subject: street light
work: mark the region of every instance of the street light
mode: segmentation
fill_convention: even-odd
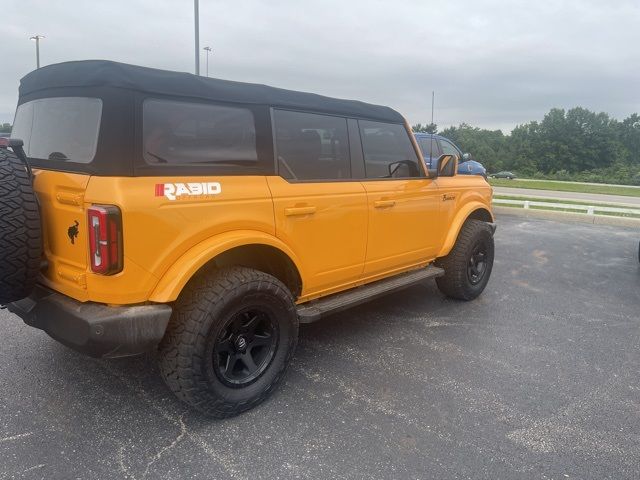
[[[36,44],[36,57],[37,69],[41,68],[40,67],[40,60],[39,47],[39,43],[40,39],[46,38],[42,35],[37,35],[30,37],[31,40],[35,40]]]
[[[202,49],[205,50],[207,52],[206,57],[206,76],[209,77],[209,53],[213,52],[212,51],[211,47],[207,46],[206,46]]]

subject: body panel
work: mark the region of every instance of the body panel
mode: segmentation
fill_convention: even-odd
[[[44,255],[48,261],[48,267],[43,273],[42,282],[46,285],[74,298],[84,301],[89,297],[87,286],[88,243],[86,226],[87,222],[84,206],[85,189],[90,179],[90,175],[40,170],[34,170],[34,189],[39,200],[42,223]]]
[[[268,182],[273,198],[276,236],[292,250],[302,261],[306,275],[303,284],[302,296],[311,295],[333,286],[359,280],[362,275],[367,241],[367,197],[363,185],[358,181],[290,183],[280,177],[268,177]]]
[[[432,260],[439,249],[439,231],[437,227],[439,214],[438,191],[437,185],[433,180],[424,178],[388,180],[374,180],[362,181],[367,192],[369,219],[367,253],[364,271],[365,275],[376,275],[399,268],[403,268],[418,262]]]
[[[242,230],[234,230],[206,239],[191,248],[178,258],[165,273],[148,299],[154,302],[170,302],[175,300],[192,276],[202,267],[217,256],[233,248],[246,245],[266,245],[279,249],[292,260],[304,280],[305,273],[304,267],[293,251],[286,245],[274,236],[260,231]]]
[[[235,177],[92,177],[85,198],[86,203],[112,204],[120,207],[123,213],[123,221],[125,266],[123,272],[113,277],[89,275],[91,300],[120,304],[146,301],[158,281],[183,254],[199,243],[222,233],[239,230],[254,230],[274,235],[273,208],[265,177],[255,176]],[[216,184],[220,187],[208,191],[194,187],[203,184]],[[120,285],[114,285],[116,280],[120,281]]]
[[[442,212],[438,229],[441,235],[440,248],[437,254],[438,257],[446,256],[454,245],[461,228],[468,216],[476,210],[484,209],[493,217],[491,208],[492,188],[481,176],[471,175],[457,175],[453,177],[439,177],[437,181],[442,199]]]

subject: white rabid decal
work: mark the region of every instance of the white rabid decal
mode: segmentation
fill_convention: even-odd
[[[164,196],[170,200],[173,201],[182,197],[205,196],[221,194],[221,184],[218,182],[190,182],[188,183],[172,183],[156,184],[155,192],[156,196]]]

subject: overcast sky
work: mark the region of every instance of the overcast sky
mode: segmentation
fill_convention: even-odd
[[[211,45],[210,76],[253,82],[387,105],[399,110],[411,123],[429,123],[431,91],[436,90],[435,120],[440,128],[465,122],[484,128],[500,128],[509,132],[515,125],[540,118],[551,108],[580,106],[608,113],[620,119],[640,110],[640,0],[570,0],[566,1],[478,0],[421,1],[417,0],[200,0],[201,47]],[[71,60],[102,58],[153,67],[194,72],[193,0],[118,0],[100,1],[2,0],[0,39],[0,122],[13,121],[19,79],[35,67],[35,45],[28,37],[38,33],[47,36],[41,43],[41,65]]]

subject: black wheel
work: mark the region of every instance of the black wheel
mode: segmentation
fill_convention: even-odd
[[[29,295],[33,289],[39,274],[42,252],[41,227],[39,210],[32,184],[25,166],[13,153],[6,149],[0,147],[0,305],[19,300]]]
[[[267,398],[281,379],[297,345],[298,319],[292,295],[280,281],[268,274],[244,267],[229,267],[200,273],[192,280],[176,303],[173,315],[159,348],[161,373],[169,388],[183,401],[208,415],[218,418],[234,416],[255,406]]]
[[[471,300],[480,295],[488,283],[492,269],[494,257],[494,242],[491,227],[484,222],[477,220],[468,220],[462,227],[455,244],[449,255],[436,261],[436,265],[442,267],[445,271],[445,275],[436,279],[437,285],[441,292],[450,297],[462,300]]]

